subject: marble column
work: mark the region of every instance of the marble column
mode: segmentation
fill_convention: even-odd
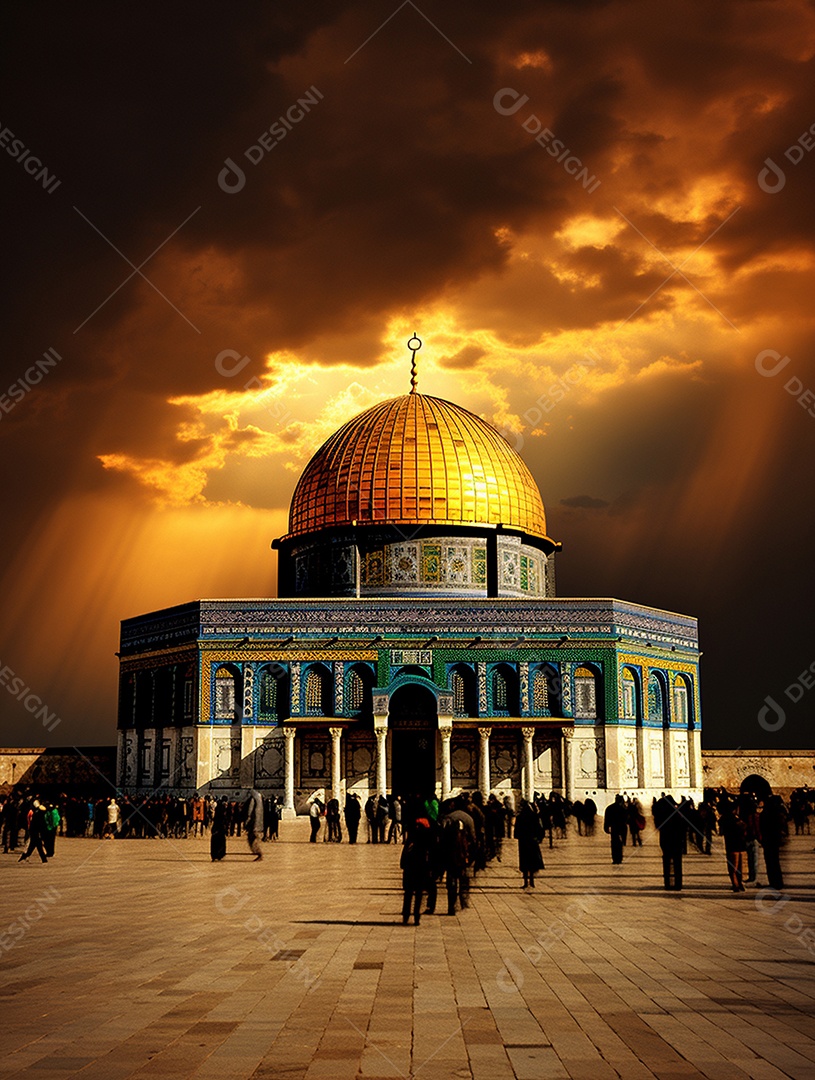
[[[521,730],[523,741],[522,792],[522,798],[531,801],[534,795],[534,778],[533,769],[534,765],[533,750],[533,740],[535,731],[534,727],[523,727]]]
[[[479,752],[479,788],[485,800],[489,797],[491,785],[489,751],[489,740],[491,729],[488,727],[479,727],[478,732],[480,741]]]
[[[562,735],[561,746],[561,750],[562,758],[561,762],[562,774],[563,797],[569,801],[574,801],[573,765],[572,760],[573,730],[564,730]]]
[[[451,754],[450,745],[452,733],[452,726],[439,728],[441,743],[441,762],[442,766],[441,785],[441,797],[442,801],[450,797],[452,789],[452,777]]]
[[[647,756],[648,748],[647,739],[648,731],[641,722],[637,727],[636,733],[637,745],[637,784],[640,789],[645,789],[651,786],[650,773],[650,763]]]
[[[342,728],[338,727],[332,727],[328,729],[332,739],[332,796],[338,800],[342,806],[342,793],[341,789],[342,781],[341,752],[341,746]]]
[[[376,775],[377,791],[379,795],[387,795],[387,753],[386,744],[388,731],[387,728],[377,727],[375,731],[377,743]]]
[[[284,739],[284,773],[285,777],[284,800],[281,816],[285,819],[291,819],[296,816],[295,799],[295,749],[296,729],[292,727],[282,727]]]

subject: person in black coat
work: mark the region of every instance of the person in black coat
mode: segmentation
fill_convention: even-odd
[[[522,888],[535,887],[535,873],[545,868],[540,846],[540,842],[544,835],[540,819],[537,812],[526,800],[522,800],[520,808],[515,820],[514,833],[518,843],[519,867],[523,876],[523,883]]]
[[[619,866],[623,860],[623,848],[626,839],[628,823],[628,812],[622,795],[618,794],[615,799],[606,809],[604,817],[604,832],[610,835],[612,863]]]
[[[33,803],[33,811],[29,827],[29,844],[27,849],[20,857],[19,862],[26,861],[36,848],[43,863],[48,862],[45,846],[45,809],[37,798]]]
[[[356,844],[361,814],[361,807],[359,796],[354,793],[348,794],[345,802],[344,813],[348,834],[348,840],[349,844]]]
[[[682,890],[682,858],[685,846],[687,831],[687,822],[672,796],[669,794],[664,796],[655,804],[653,813],[655,825],[659,831],[660,845],[662,853],[664,889],[678,891]]]
[[[781,890],[785,887],[780,860],[780,852],[788,834],[787,813],[780,795],[771,795],[764,805],[759,817],[760,840],[763,850],[768,883],[771,888]]]
[[[408,923],[412,906],[415,926],[420,924],[422,898],[429,886],[431,874],[431,835],[430,822],[424,818],[418,818],[411,829],[410,834],[404,843],[400,860],[400,866],[402,870],[404,896],[402,911],[402,924]]]
[[[220,800],[216,803],[213,816],[210,838],[211,861],[220,861],[225,857],[226,851],[227,819],[227,796],[223,795]]]
[[[245,818],[246,838],[250,851],[255,857],[255,861],[260,861],[263,857],[260,842],[263,835],[264,821],[264,813],[262,796],[253,788],[249,793],[245,805]]]

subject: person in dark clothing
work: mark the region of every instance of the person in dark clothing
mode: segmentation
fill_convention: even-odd
[[[326,842],[341,842],[342,838],[340,811],[339,801],[335,798],[333,798],[328,801],[326,808],[327,833]]]
[[[311,831],[309,839],[309,842],[316,843],[318,834],[319,834],[322,822],[323,803],[315,796],[309,809],[309,815]]]
[[[216,804],[213,816],[210,841],[211,861],[220,861],[225,857],[226,851],[227,819],[227,796],[223,795]]]
[[[619,865],[623,860],[623,848],[626,838],[628,812],[622,795],[618,794],[615,799],[606,809],[604,817],[604,832],[610,836],[612,864]]]
[[[278,840],[279,834],[280,808],[276,798],[272,797],[267,800],[265,808],[265,837],[270,841],[274,841]]]
[[[4,804],[2,817],[3,829],[3,853],[16,850],[18,845],[20,813],[20,807],[14,798],[9,796]]]
[[[376,807],[374,824],[375,828],[376,842],[385,843],[387,820],[388,822],[389,804],[387,799],[384,795],[380,795]]]
[[[359,826],[361,815],[361,808],[359,796],[354,793],[350,793],[346,798],[344,810],[345,821],[348,832],[348,840],[349,844],[355,844],[357,840]]]
[[[43,863],[48,862],[44,841],[45,827],[45,809],[37,798],[33,803],[33,811],[28,831],[29,843],[27,850],[21,855],[19,861],[26,861],[36,848]]]
[[[712,855],[712,837],[716,822],[715,807],[706,799],[698,806],[698,826],[700,830],[700,846],[706,855]]]
[[[763,850],[768,883],[771,888],[779,890],[784,888],[783,874],[780,862],[780,852],[788,834],[787,813],[780,795],[771,795],[764,805],[759,816],[760,839]]]
[[[416,927],[420,924],[422,896],[428,889],[431,873],[431,837],[430,822],[424,818],[418,818],[411,829],[410,834],[403,846],[400,863],[402,869],[404,894],[402,912],[402,924],[408,923],[412,907]]]
[[[660,845],[662,854],[664,889],[682,891],[682,858],[684,851],[687,827],[684,817],[669,793],[663,796],[655,805],[653,811],[654,823],[659,831]]]
[[[745,891],[743,881],[744,860],[746,852],[746,828],[744,822],[740,819],[735,805],[728,805],[723,812],[720,821],[720,832],[724,840],[727,864],[733,892]]]
[[[263,834],[263,820],[264,814],[262,796],[254,789],[249,792],[246,802],[245,811],[245,820],[246,838],[250,851],[255,857],[255,861],[260,861],[263,857],[260,841]]]
[[[378,843],[378,831],[376,823],[377,799],[372,793],[367,800],[365,806],[365,811],[368,833],[367,843]]]
[[[518,842],[519,866],[523,876],[523,883],[522,888],[535,887],[534,877],[537,871],[544,869],[544,863],[540,847],[540,842],[543,837],[543,830],[537,813],[534,809],[526,800],[522,800],[520,809],[515,820],[515,837]]]
[[[445,871],[448,902],[448,915],[454,915],[456,911],[456,901],[464,909],[468,907],[469,897],[469,872],[471,848],[475,838],[471,818],[463,812],[456,809],[455,804],[448,800],[444,808],[446,812],[441,820],[440,857]]]

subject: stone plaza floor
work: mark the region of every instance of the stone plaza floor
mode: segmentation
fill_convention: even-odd
[[[722,852],[685,858],[685,891],[664,892],[658,844],[650,829],[641,849],[626,848],[624,865],[612,867],[605,835],[556,841],[534,891],[521,891],[514,841],[505,841],[503,858],[477,877],[468,910],[456,916],[425,916],[419,928],[402,926],[397,846],[308,844],[306,820],[281,825],[281,841],[264,845],[264,861],[253,862],[242,839],[230,839],[227,860],[212,864],[207,841],[57,839],[56,857],[46,865],[0,854],[0,1078],[119,1080],[132,1077],[210,1080],[350,1080],[381,1077],[474,1078],[485,1080],[688,1078],[815,1078],[815,836],[792,837],[784,855],[788,887],[783,896],[758,887],[732,894]]]

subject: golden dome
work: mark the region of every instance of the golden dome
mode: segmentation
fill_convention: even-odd
[[[454,403],[413,392],[374,406],[348,422],[324,443],[306,467],[295,490],[290,509],[289,536],[300,535],[328,527],[377,524],[402,526],[433,525],[503,525],[542,538],[546,536],[545,512],[537,485],[520,456],[492,426]]]

